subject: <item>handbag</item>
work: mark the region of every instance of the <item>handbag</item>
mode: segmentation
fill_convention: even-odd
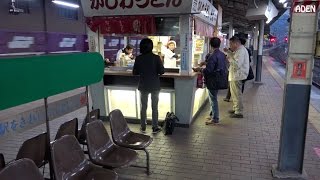
[[[204,84],[204,78],[202,74],[201,73],[197,75],[197,88],[204,88],[205,87]]]

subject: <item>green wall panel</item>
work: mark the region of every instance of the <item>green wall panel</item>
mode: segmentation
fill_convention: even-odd
[[[102,80],[104,72],[104,65],[102,56],[98,53],[77,53],[73,54],[50,55],[28,57],[0,59],[0,110],[6,109],[12,107],[37,100],[88,85],[96,83]]]

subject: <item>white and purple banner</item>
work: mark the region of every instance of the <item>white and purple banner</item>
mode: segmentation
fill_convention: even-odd
[[[79,52],[83,52],[87,51],[88,47],[87,43],[85,42],[86,36],[84,35],[67,34],[61,33],[55,33],[49,32],[47,35],[48,39],[46,44],[45,33],[43,32],[20,32],[0,30],[0,56],[26,55],[30,55],[43,54],[47,51],[49,53],[58,53]]]

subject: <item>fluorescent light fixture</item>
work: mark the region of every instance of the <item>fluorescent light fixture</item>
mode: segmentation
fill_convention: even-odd
[[[288,7],[288,3],[287,2],[283,4],[285,9],[286,8]]]
[[[279,0],[279,3],[285,3],[287,1],[285,0]]]
[[[79,8],[79,5],[77,4],[75,4],[63,1],[57,0],[53,0],[52,2],[56,4],[57,4],[68,7],[75,8]]]

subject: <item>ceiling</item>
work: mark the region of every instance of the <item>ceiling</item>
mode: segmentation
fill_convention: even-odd
[[[255,21],[251,21],[247,20],[245,16],[248,8],[252,8],[253,4],[254,4],[253,0],[214,0],[213,4],[217,7],[218,4],[222,7],[223,11],[223,19],[222,23],[226,24],[232,20],[234,29],[238,32],[244,32],[251,31],[255,24]],[[279,4],[279,0],[272,0],[272,1],[277,8],[279,12],[277,17],[273,19],[270,23],[266,25],[265,29],[268,33],[269,28],[270,30],[270,25],[283,14],[286,10],[280,2]],[[222,29],[222,32],[228,32],[228,26],[224,25]],[[261,1],[267,2],[269,0],[256,0],[257,3]]]

